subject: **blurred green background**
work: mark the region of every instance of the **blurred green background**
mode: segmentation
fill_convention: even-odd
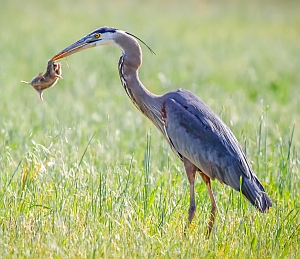
[[[40,258],[44,256],[57,258],[74,257],[199,257],[217,257],[296,258],[299,254],[299,189],[300,105],[299,98],[300,76],[300,1],[136,1],[0,1],[0,92],[0,143],[1,231],[0,243],[4,258],[13,257]],[[68,66],[62,59],[63,77],[52,89],[44,91],[44,102],[40,101],[33,88],[19,82],[27,81],[46,69],[47,60],[61,50],[93,30],[104,25],[125,30],[143,39],[155,51],[154,56],[143,46],[143,63],[139,75],[145,86],[157,95],[181,87],[194,92],[216,112],[230,127],[246,151],[253,167],[264,184],[274,203],[274,208],[270,215],[258,215],[253,209],[245,210],[248,205],[241,202],[236,193],[218,183],[213,183],[220,212],[212,239],[206,242],[201,232],[205,229],[210,204],[204,184],[198,181],[196,186],[198,210],[190,239],[182,239],[181,231],[188,207],[188,185],[181,163],[170,151],[159,132],[136,109],[127,96],[118,78],[117,63],[121,51],[112,47],[90,49],[68,58]],[[100,195],[93,187],[102,184],[106,192]],[[120,200],[133,210],[129,212],[120,209]],[[124,223],[122,217],[127,213],[131,219]],[[161,223],[160,215],[168,215]],[[83,229],[90,229],[83,238]],[[151,227],[144,222],[153,223]],[[225,241],[233,240],[230,245]]]
[[[133,33],[140,37],[153,48],[157,55],[153,56],[144,47],[144,61],[140,76],[146,87],[159,94],[175,88],[183,87],[195,92],[220,115],[224,105],[233,122],[242,125],[252,120],[258,120],[262,107],[270,106],[269,114],[274,118],[274,123],[290,127],[297,119],[300,110],[298,94],[299,80],[299,34],[298,1],[255,1],[250,4],[244,1],[188,1],[183,3],[170,1],[161,2],[113,1],[108,2],[94,1],[83,2],[53,1],[30,1],[23,3],[12,1],[1,1],[1,39],[0,51],[2,59],[0,78],[2,97],[1,108],[3,115],[20,123],[25,114],[32,118],[46,116],[55,116],[61,124],[69,121],[64,117],[67,113],[72,121],[81,114],[92,113],[106,117],[109,109],[97,107],[100,103],[107,102],[113,107],[121,100],[130,112],[136,113],[120,85],[116,67],[120,51],[114,48],[100,49],[93,49],[70,58],[69,63],[70,67],[64,66],[63,73],[65,80],[59,82],[56,88],[45,92],[45,103],[40,103],[34,91],[27,86],[19,83],[20,80],[29,80],[38,73],[45,70],[47,60],[63,48],[96,28],[106,25],[122,29]],[[36,120],[30,121],[25,120],[27,127],[41,124]],[[279,134],[286,130],[281,127]],[[139,115],[133,117],[140,121]],[[273,126],[271,131],[278,131]],[[294,129],[299,134],[298,126]]]

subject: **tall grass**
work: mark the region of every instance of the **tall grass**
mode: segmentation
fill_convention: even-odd
[[[300,64],[299,37],[300,23],[298,1],[256,1],[249,3],[238,1],[154,1],[150,2],[130,1],[90,1],[86,3],[73,1],[1,1],[0,15],[1,29],[0,55],[2,59],[0,67],[1,111],[0,134],[0,257],[5,258],[280,258],[299,258],[300,250],[299,180],[300,114],[299,90],[300,78],[299,70]],[[210,209],[210,202],[205,185],[197,179],[196,188],[196,215],[186,238],[183,234],[189,202],[189,187],[182,164],[171,151],[159,132],[133,106],[123,90],[118,78],[117,63],[120,51],[114,48],[92,49],[68,58],[69,67],[63,63],[63,78],[57,85],[44,93],[45,102],[40,102],[37,93],[28,86],[20,84],[20,80],[28,80],[45,69],[47,60],[62,49],[94,29],[104,25],[114,26],[138,35],[154,49],[156,56],[144,49],[144,61],[140,71],[140,78],[149,89],[158,94],[181,87],[191,90],[204,100],[230,127],[244,148],[256,173],[273,201],[273,206],[268,214],[260,214],[237,192],[217,182],[212,183],[219,210],[211,238],[205,238]]]

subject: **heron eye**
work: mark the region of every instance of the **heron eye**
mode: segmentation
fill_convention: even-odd
[[[96,38],[100,38],[100,34],[98,33],[97,33],[93,36]]]

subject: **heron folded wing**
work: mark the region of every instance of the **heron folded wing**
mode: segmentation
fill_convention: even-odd
[[[170,141],[178,153],[185,157],[200,169],[204,173],[212,179],[216,179],[229,185],[238,191],[240,183],[240,178],[242,175],[247,177],[250,175],[248,167],[244,169],[241,165],[240,160],[244,158],[234,152],[232,148],[229,150],[225,141],[221,134],[217,132],[219,125],[214,125],[214,123],[220,123],[219,120],[209,122],[200,119],[201,117],[200,110],[198,116],[195,116],[195,112],[191,112],[190,106],[186,103],[182,104],[173,98],[167,98],[163,105],[163,117],[165,124],[165,130]]]

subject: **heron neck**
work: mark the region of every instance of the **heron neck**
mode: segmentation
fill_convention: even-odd
[[[129,58],[127,54],[123,54],[120,59],[119,64],[119,72],[121,81],[124,88],[127,94],[136,107],[146,116],[152,121],[156,124],[155,121],[155,117],[158,117],[158,114],[160,114],[160,106],[159,97],[148,90],[144,86],[139,79],[138,74],[138,68],[133,67],[127,64],[126,59]]]
[[[161,117],[161,113],[162,105],[160,96],[153,94],[149,90],[145,88],[139,79],[138,74],[138,70],[142,63],[142,52],[140,46],[136,40],[136,39],[122,31],[119,31],[116,37],[115,41],[117,45],[121,48],[123,53],[119,61],[119,66],[118,66],[120,78],[123,86],[130,99],[139,110],[154,123],[159,130],[163,131],[163,125]]]

